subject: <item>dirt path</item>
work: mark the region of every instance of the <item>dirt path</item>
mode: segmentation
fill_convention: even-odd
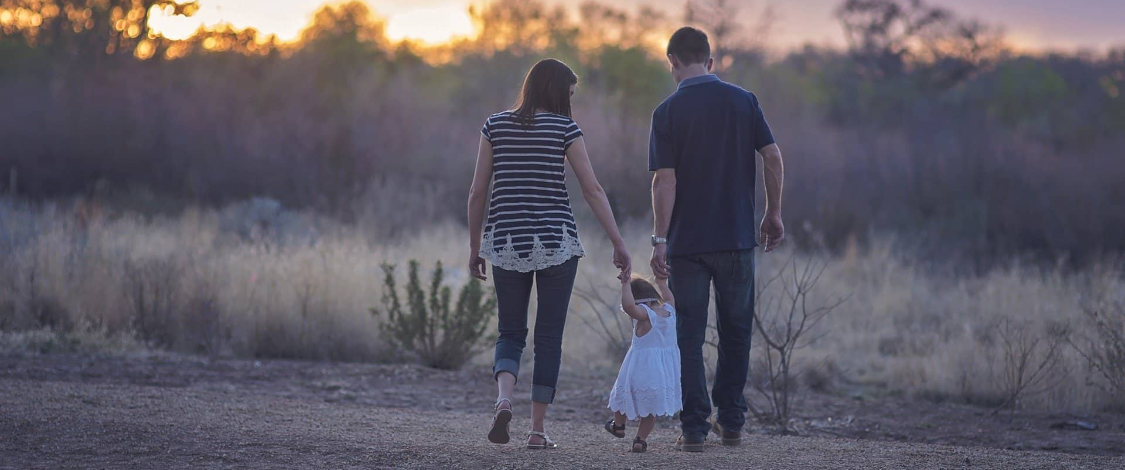
[[[483,441],[489,398],[478,398],[481,381],[471,373],[446,373],[422,377],[425,371],[409,367],[323,364],[277,361],[128,360],[47,357],[0,358],[0,468],[547,468],[760,468],[783,469],[833,468],[1125,468],[1125,458],[1101,456],[808,437],[748,436],[743,447],[731,449],[715,446],[699,455],[677,453],[670,449],[676,433],[668,422],[651,438],[652,451],[644,455],[627,454],[627,441],[612,439],[591,422],[595,411],[570,404],[590,400],[590,396],[561,396],[550,431],[563,448],[545,452],[525,451],[516,445],[492,446]],[[512,428],[524,429],[527,419],[517,419]],[[435,405],[418,411],[419,401]]]

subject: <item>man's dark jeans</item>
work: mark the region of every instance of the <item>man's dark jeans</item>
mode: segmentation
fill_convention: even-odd
[[[683,409],[681,413],[682,432],[688,436],[705,436],[710,429],[711,402],[708,398],[702,347],[705,343],[711,287],[713,282],[717,306],[718,358],[711,398],[718,409],[717,421],[726,431],[740,431],[745,423],[745,416],[748,409],[743,392],[747,380],[754,304],[754,250],[720,252],[672,257],[669,261],[671,265],[670,286],[675,298],[677,310],[677,333],[681,359]]]
[[[564,327],[579,260],[575,257],[560,265],[533,272],[524,273],[492,267],[498,304],[498,323],[499,335],[496,342],[493,375],[503,371],[509,372],[518,378],[522,352],[526,345],[528,309],[533,282],[537,292],[537,310],[534,335],[534,369],[532,379],[532,402],[553,403],[561,361],[561,347]]]

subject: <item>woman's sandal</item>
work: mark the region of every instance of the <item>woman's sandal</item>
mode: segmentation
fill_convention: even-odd
[[[505,398],[500,398],[496,404],[496,408],[491,428],[488,435],[489,442],[497,444],[507,444],[510,440],[510,432],[509,427],[512,416],[512,405],[509,399]],[[500,407],[505,401],[508,405],[507,409],[501,409]]]
[[[533,431],[529,431],[528,436],[527,449],[537,450],[550,449],[554,449],[558,447],[557,444],[550,439],[545,432]],[[532,444],[530,439],[534,436],[537,436],[543,439],[544,443],[542,444]]]
[[[647,444],[646,440],[636,437],[633,442],[632,449],[631,447],[631,452],[638,453],[643,453],[647,451]],[[638,449],[638,445],[640,446]]]
[[[618,438],[625,438],[626,436],[625,429],[626,431],[626,424],[622,424],[620,427],[616,426],[613,419],[610,420],[605,423],[605,430],[614,436]]]

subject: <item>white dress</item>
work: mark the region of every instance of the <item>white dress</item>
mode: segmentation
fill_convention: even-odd
[[[667,303],[662,307],[671,314],[666,317],[659,315],[646,305],[640,304],[649,316],[652,327],[644,336],[638,337],[636,333],[637,321],[633,321],[633,336],[630,348],[624,359],[618,376],[609,397],[608,409],[625,414],[630,420],[648,416],[670,416],[682,409],[682,400],[680,368],[680,354],[677,343],[675,309]]]

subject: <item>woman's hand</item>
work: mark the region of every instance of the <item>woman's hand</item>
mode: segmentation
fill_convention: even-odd
[[[479,250],[475,249],[471,252],[469,259],[469,271],[471,276],[476,279],[483,281],[487,280],[486,272],[487,268],[485,260],[479,255]]]
[[[624,282],[631,274],[631,258],[623,242],[614,244],[613,261],[614,266],[619,269],[619,278]]]

